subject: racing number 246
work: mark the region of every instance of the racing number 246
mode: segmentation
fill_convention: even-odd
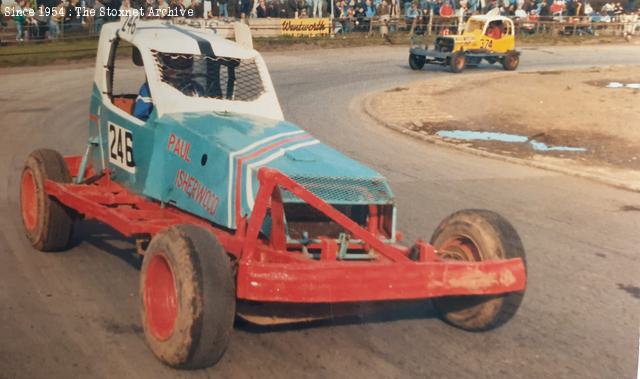
[[[119,167],[129,172],[134,173],[135,171],[135,164],[133,158],[133,137],[131,131],[111,123],[109,123],[108,131],[109,147],[109,161]]]

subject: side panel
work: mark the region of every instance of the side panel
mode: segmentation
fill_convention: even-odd
[[[143,195],[172,204],[191,213],[210,220],[221,225],[227,225],[226,208],[226,201],[225,192],[228,181],[227,176],[227,154],[222,148],[203,139],[187,128],[174,124],[167,124],[157,123],[155,127],[154,143],[149,170],[144,186]]]
[[[90,109],[89,136],[93,146],[90,162],[99,171],[106,167],[111,171],[111,179],[125,186],[134,192],[142,193],[147,176],[151,158],[153,139],[153,127],[155,116],[154,112],[146,123],[136,119],[120,110],[110,103],[105,103],[104,98],[94,86]]]

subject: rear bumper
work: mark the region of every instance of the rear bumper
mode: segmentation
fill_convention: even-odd
[[[237,296],[244,300],[310,303],[371,301],[413,299],[461,295],[491,295],[525,290],[526,276],[524,262],[520,258],[507,260],[472,263],[447,261],[423,262],[368,263],[364,262],[326,262],[291,264],[263,263],[253,262],[240,265],[238,269]]]

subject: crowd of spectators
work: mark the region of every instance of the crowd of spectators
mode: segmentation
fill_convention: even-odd
[[[501,14],[529,20],[539,17],[588,16],[594,21],[613,21],[622,14],[635,11],[637,0],[628,0],[624,6],[619,2],[607,2],[596,10],[585,0],[333,0],[333,11],[329,0],[19,0],[11,6],[13,10],[36,9],[36,16],[12,15],[16,31],[16,40],[22,41],[27,33],[31,39],[44,38],[57,39],[62,32],[87,31],[98,33],[105,22],[118,20],[121,14],[116,10],[143,9],[144,18],[165,17],[181,13],[188,17],[199,18],[219,17],[224,20],[243,18],[296,18],[333,16],[340,22],[342,32],[361,29],[367,29],[371,18],[392,19],[402,18],[410,21],[417,18],[422,22],[431,15],[442,16],[468,15],[488,12],[497,8]],[[87,15],[84,9],[93,9],[95,15]],[[0,26],[6,25],[6,20],[0,19]]]

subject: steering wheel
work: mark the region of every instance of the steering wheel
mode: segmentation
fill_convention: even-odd
[[[207,95],[204,87],[193,79],[197,76],[195,75],[183,85],[178,89],[183,93],[189,96],[204,97]]]

